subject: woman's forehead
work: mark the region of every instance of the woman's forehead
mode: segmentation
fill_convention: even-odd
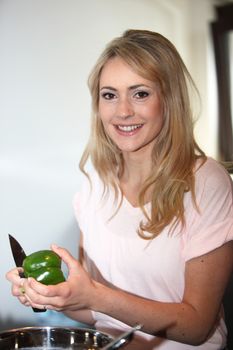
[[[100,76],[100,86],[107,85],[117,84],[121,83],[139,85],[150,85],[153,83],[152,81],[147,79],[140,74],[125,61],[121,58],[119,57],[115,57],[108,60],[103,67]]]

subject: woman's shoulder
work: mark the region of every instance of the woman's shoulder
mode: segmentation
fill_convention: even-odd
[[[103,190],[101,187],[101,181],[99,178],[97,173],[93,170],[91,170],[86,174],[82,174],[79,187],[73,197],[73,206],[75,211],[76,217],[81,218],[82,213],[86,213],[87,209],[90,213],[91,207],[95,207],[95,203],[98,199]]]
[[[206,176],[212,178],[218,177],[229,178],[230,180],[230,175],[222,164],[216,160],[210,157],[207,157],[206,160],[202,160],[201,158],[196,161],[195,167],[195,171],[196,175],[201,176]]]
[[[209,156],[205,161],[198,159],[195,166],[195,181],[198,183],[202,183],[209,187],[214,187],[231,188],[232,190],[232,180],[229,174],[222,164]]]
[[[80,182],[79,187],[76,194],[77,195],[83,194],[84,195],[90,194],[90,192],[95,193],[99,191],[101,186],[102,186],[101,180],[99,177],[98,173],[93,169],[92,169],[86,173],[87,174],[82,173],[80,178]]]

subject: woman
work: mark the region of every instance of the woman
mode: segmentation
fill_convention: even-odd
[[[223,294],[232,271],[233,261],[233,205],[232,182],[225,169],[214,160],[206,157],[194,140],[192,115],[188,87],[193,85],[191,77],[174,46],[160,34],[144,30],[128,30],[120,37],[110,42],[97,62],[89,78],[89,83],[93,104],[92,130],[89,142],[81,160],[80,167],[87,176],[81,191],[75,196],[74,203],[76,216],[81,230],[80,262],[76,261],[66,250],[53,245],[52,249],[59,254],[70,270],[67,282],[52,286],[45,286],[32,279],[19,279],[17,268],[7,273],[7,279],[12,282],[12,292],[24,305],[61,311],[73,319],[93,325],[98,329],[116,335],[138,323],[143,325],[142,331],[138,332],[133,343],[127,348],[138,349],[180,350],[197,349],[224,349],[226,333],[221,304]],[[90,157],[94,168],[88,175],[85,170],[85,164]],[[21,294],[22,285],[26,293]]]

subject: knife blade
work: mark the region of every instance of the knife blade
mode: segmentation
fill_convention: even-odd
[[[26,254],[23,249],[19,243],[13,236],[9,234],[9,239],[12,253],[15,263],[17,267],[22,267],[24,259],[26,258]],[[23,272],[19,272],[21,278],[25,277]]]
[[[26,258],[26,254],[24,250],[20,244],[13,236],[9,234],[9,238],[10,244],[11,249],[14,260],[15,263],[17,267],[22,267],[24,259]],[[46,309],[44,309],[32,308],[34,312],[46,312]],[[25,278],[25,276],[23,272],[19,272],[19,276],[22,278]]]

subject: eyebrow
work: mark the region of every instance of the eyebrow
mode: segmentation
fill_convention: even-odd
[[[152,87],[142,84],[135,84],[137,85],[133,85],[128,88],[130,90],[134,90],[138,88],[144,88],[142,87],[150,88]],[[104,89],[115,91],[117,91],[117,89],[113,87],[109,86],[104,86],[100,88],[100,91]]]

